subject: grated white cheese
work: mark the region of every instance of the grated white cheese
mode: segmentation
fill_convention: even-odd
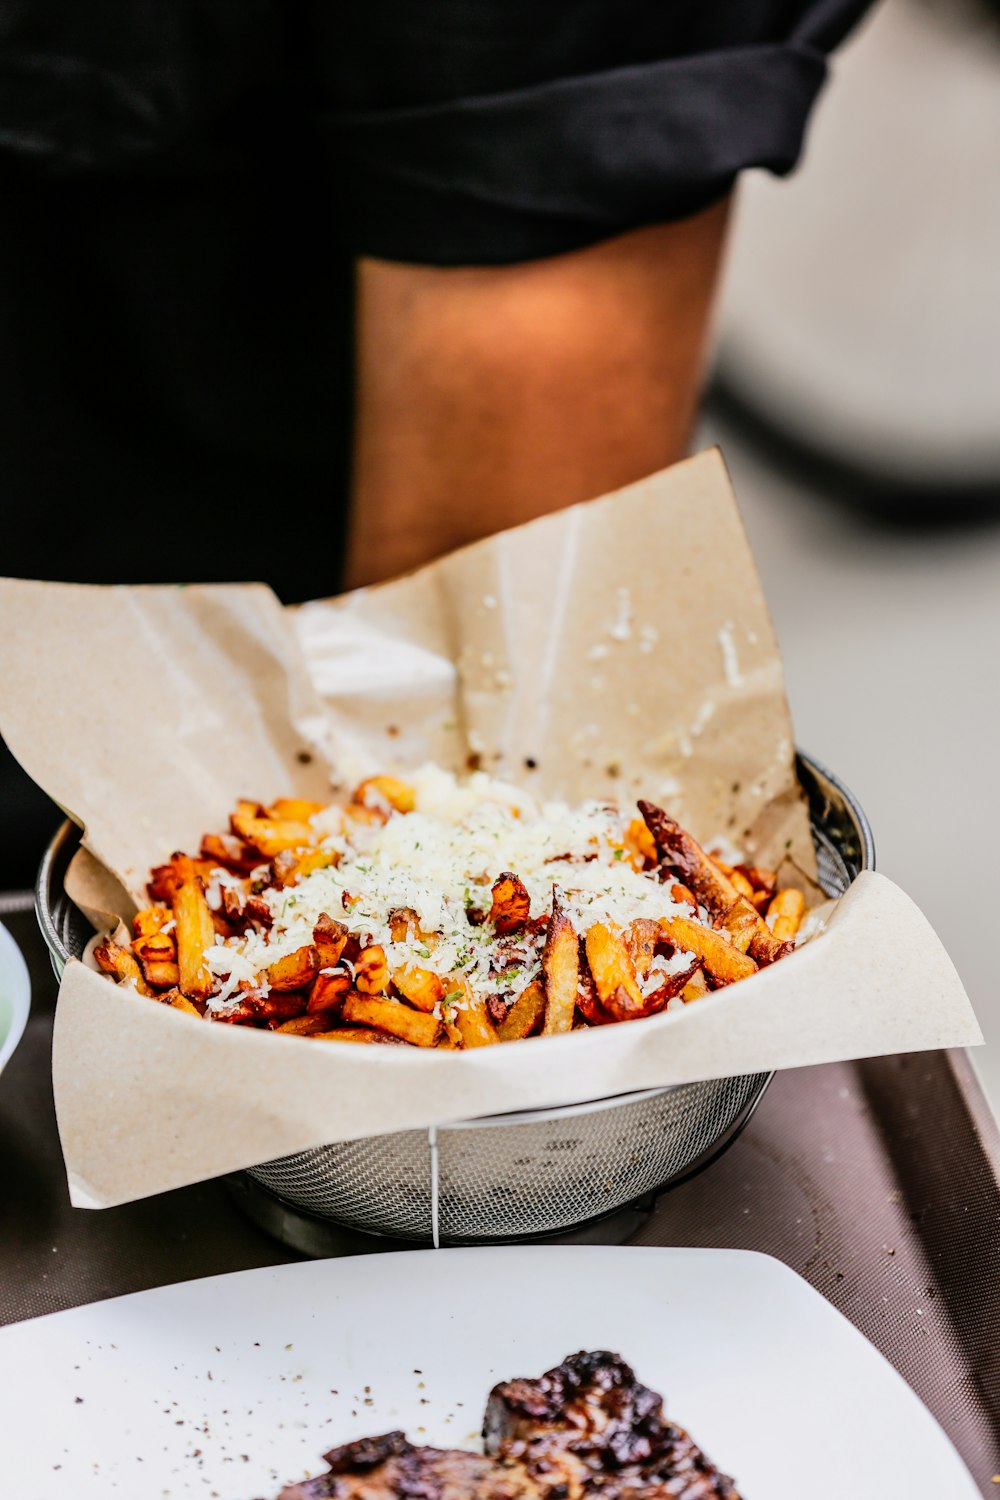
[[[355,934],[384,947],[389,968],[415,963],[442,976],[463,975],[476,989],[513,997],[539,972],[544,933],[519,933],[499,938],[491,925],[470,923],[470,913],[487,914],[491,905],[491,885],[502,872],[514,872],[530,892],[532,919],[551,913],[554,884],[559,888],[561,903],[580,934],[599,921],[623,929],[635,919],[685,914],[655,873],[635,871],[622,851],[628,818],[609,803],[590,801],[577,806],[535,799],[530,793],[478,772],[462,781],[440,767],[426,766],[408,778],[415,791],[415,811],[390,815],[383,825],[349,824],[339,809],[317,815],[312,821],[324,844],[340,854],[338,863],[313,872],[295,885],[263,893],[274,919],[270,931],[225,939],[207,952],[211,972],[227,977],[217,1001],[224,1003],[272,962],[311,942],[316,921],[324,911]],[[430,939],[393,942],[389,918],[398,907],[413,908]],[[678,972],[690,959],[682,954],[655,963],[657,974]]]

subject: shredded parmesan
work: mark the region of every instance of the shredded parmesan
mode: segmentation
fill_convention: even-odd
[[[623,930],[634,920],[683,914],[690,910],[675,903],[656,872],[634,870],[627,857],[624,834],[629,820],[614,805],[593,800],[574,807],[559,801],[540,801],[525,791],[478,772],[461,781],[440,767],[426,766],[409,777],[415,793],[415,810],[404,815],[391,812],[384,824],[352,822],[336,807],[317,814],[312,823],[323,844],[338,853],[338,863],[316,870],[293,886],[263,892],[274,922],[267,932],[254,931],[218,942],[205,956],[214,975],[227,976],[215,1004],[223,1009],[243,982],[251,981],[272,963],[308,943],[322,912],[344,924],[351,933],[383,946],[389,968],[415,963],[443,977],[462,975],[475,991],[486,990],[510,999],[539,974],[544,933],[533,929],[501,937],[483,919],[490,911],[492,883],[504,872],[516,873],[530,894],[532,920],[551,914],[554,886],[569,918],[582,935],[597,921]],[[404,906],[416,912],[427,942],[415,934],[395,943],[389,918]],[[688,966],[690,954],[654,959],[650,984]]]

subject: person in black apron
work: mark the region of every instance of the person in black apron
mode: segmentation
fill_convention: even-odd
[[[0,12],[0,475],[5,574],[100,583],[264,579],[289,603],[389,575],[478,536],[637,478],[683,455],[693,420],[711,302],[733,184],[744,167],[791,170],[831,51],[866,7],[862,0],[710,0],[697,8],[642,0],[380,0],[332,5],[238,0],[6,0]],[[3,884],[27,885],[57,813],[0,747],[0,782],[8,839]]]

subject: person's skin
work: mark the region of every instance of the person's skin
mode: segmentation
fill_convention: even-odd
[[[351,525],[346,582],[349,588],[390,577],[465,543],[574,502],[598,496],[659,469],[686,454],[695,418],[710,316],[727,221],[728,200],[688,220],[642,229],[572,254],[500,268],[433,268],[366,259],[358,267],[356,355],[357,383]]]

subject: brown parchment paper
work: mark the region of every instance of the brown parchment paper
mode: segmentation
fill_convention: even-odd
[[[119,884],[129,899],[139,898],[147,867],[223,823],[237,796],[321,795],[367,772],[435,760],[459,770],[472,764],[550,795],[662,799],[704,840],[726,838],[761,862],[793,861],[807,886],[813,860],[806,813],[793,778],[793,743],[777,648],[723,463],[713,451],[618,493],[487,540],[393,583],[285,612],[262,585],[107,589],[0,581],[0,730],[30,773],[84,828],[85,853],[73,869],[74,895],[100,914]],[[778,965],[684,1011],[640,1023],[464,1053],[349,1048],[201,1022],[122,991],[78,962],[68,966],[57,1007],[53,1065],[57,1113],[74,1203],[104,1207],[329,1141],[516,1109],[572,1102],[648,1086],[908,1049],[981,1041],[969,1003],[942,946],[908,897],[880,876],[867,874],[840,903],[823,935]]]

